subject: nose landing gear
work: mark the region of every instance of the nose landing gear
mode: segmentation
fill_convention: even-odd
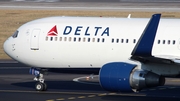
[[[44,81],[45,79],[43,77],[44,73],[48,71],[47,70],[39,69],[39,70],[35,68],[30,68],[30,74],[37,76],[33,79],[36,81],[38,81],[35,85],[35,89],[38,91],[46,91],[47,89],[47,85]]]

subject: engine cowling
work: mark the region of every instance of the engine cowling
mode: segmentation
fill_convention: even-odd
[[[109,91],[124,92],[131,92],[135,91],[135,92],[140,90],[144,88],[160,86],[164,85],[165,81],[165,79],[164,77],[149,71],[148,71],[137,69],[136,68],[137,65],[121,62],[115,62],[106,64],[104,66],[103,65],[99,73],[99,78],[100,84],[104,89]]]

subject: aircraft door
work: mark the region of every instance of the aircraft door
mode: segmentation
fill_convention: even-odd
[[[39,50],[39,35],[41,30],[39,29],[33,29],[33,30],[31,34],[31,40],[30,38],[31,42],[30,40],[30,46],[31,50]]]

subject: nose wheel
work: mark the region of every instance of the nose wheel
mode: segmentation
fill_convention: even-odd
[[[47,84],[45,83],[37,82],[35,86],[36,90],[39,91],[46,91],[47,89]]]
[[[34,78],[35,81],[39,81],[35,84],[35,86],[36,91],[46,91],[47,89],[47,84],[44,82],[45,78],[44,80],[43,75],[46,71],[47,73],[47,70],[40,70],[42,69],[39,70],[35,68],[31,68],[30,70],[30,74],[37,76]]]

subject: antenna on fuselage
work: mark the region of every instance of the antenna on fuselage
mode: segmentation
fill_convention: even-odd
[[[131,18],[131,14],[129,14],[127,18]]]

